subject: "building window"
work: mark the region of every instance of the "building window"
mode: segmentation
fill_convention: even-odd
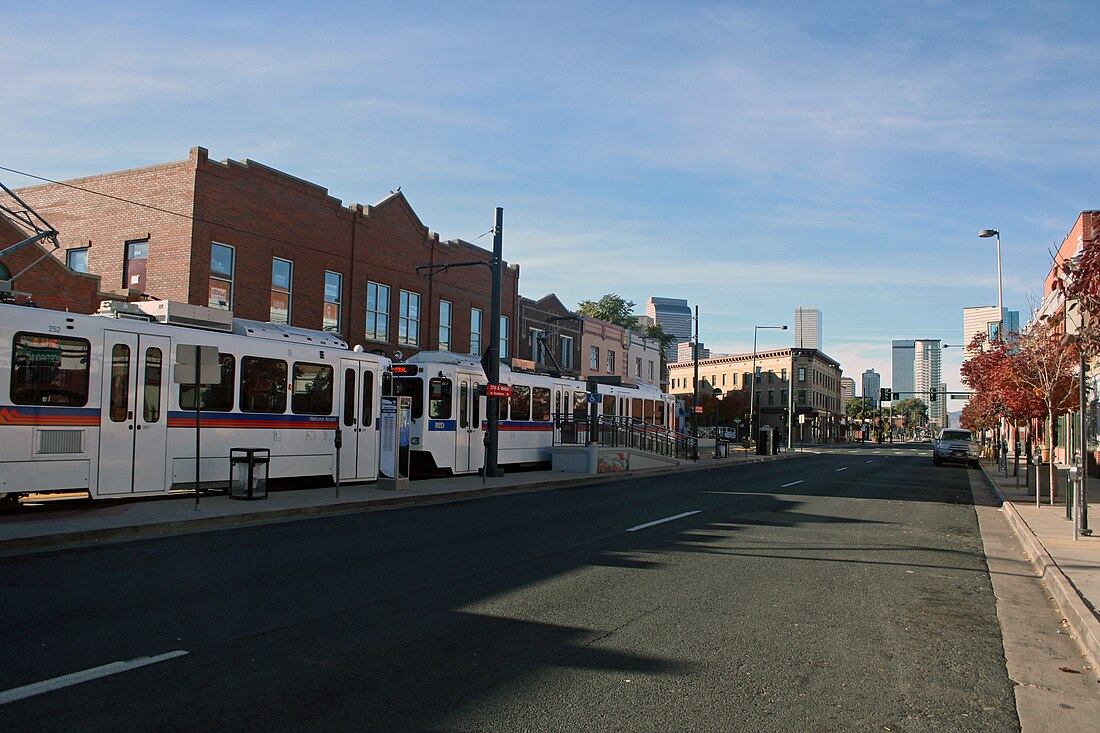
[[[441,300],[439,310],[439,325],[438,350],[451,351],[452,306],[451,302],[445,300]]]
[[[560,336],[560,364],[562,369],[573,369],[574,365],[574,341],[572,337],[566,336]]]
[[[471,308],[471,326],[470,353],[476,355],[480,356],[482,351],[482,311],[477,308]]]
[[[775,390],[770,389],[768,392],[768,405],[771,406],[775,404]]]
[[[402,345],[419,346],[419,321],[420,295],[411,291],[401,290],[399,294],[399,322],[398,343]]]
[[[590,368],[593,370],[599,370],[600,361],[599,348],[593,345],[590,349]]]
[[[798,405],[806,405],[806,390],[798,390]]]
[[[635,376],[640,379],[642,376],[642,357],[636,357],[635,372]]]
[[[225,310],[231,310],[233,306],[233,291],[235,252],[233,247],[217,243],[212,243],[211,250],[210,276],[208,294],[208,306]]]
[[[368,281],[367,292],[366,321],[365,338],[380,341],[388,341],[389,293],[389,286],[382,285],[377,283]]]
[[[806,382],[806,370],[803,366],[798,369],[798,382]]]
[[[69,268],[75,272],[88,273],[88,256],[89,248],[84,247],[66,250],[66,262]]]
[[[502,315],[500,318],[500,339],[499,346],[500,350],[499,354],[502,359],[510,357],[510,352],[508,320],[507,316]]]
[[[325,276],[323,314],[323,331],[339,333],[341,329],[342,305],[342,275],[336,272],[326,271]]]
[[[269,322],[281,324],[289,324],[290,320],[291,296],[293,273],[293,265],[291,261],[273,257],[272,266],[270,310]]]
[[[651,360],[648,363],[648,380],[651,384],[655,382],[655,362]]]
[[[615,352],[612,350],[607,350],[607,356],[606,369],[608,373],[615,373],[615,361],[616,363]]]
[[[537,364],[545,364],[546,358],[546,352],[545,347],[540,338],[545,334],[542,330],[534,328],[529,328],[530,355],[530,359]]]
[[[786,367],[781,370],[781,379],[786,382],[788,376]]]

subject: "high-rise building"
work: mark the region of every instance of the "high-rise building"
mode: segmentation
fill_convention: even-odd
[[[676,358],[671,361],[678,362],[693,361],[695,357],[692,352],[692,345],[689,341],[676,344]],[[699,359],[706,359],[711,357],[711,353],[701,341],[697,346],[697,355]]]
[[[808,307],[800,307],[795,309],[794,318],[794,348],[801,348],[822,349],[822,315],[820,309]]]
[[[651,318],[662,327],[663,331],[676,339],[676,343],[672,344],[666,349],[665,357],[668,362],[675,362],[677,358],[677,344],[691,341],[692,333],[692,311],[686,299],[680,299],[657,297],[649,297],[646,304],[646,316]]]
[[[842,404],[846,404],[850,400],[855,398],[855,380],[850,377],[841,377],[840,381],[842,400]]]
[[[895,340],[891,342],[892,390],[899,393],[901,400],[915,397],[914,365],[915,359],[915,340]]]
[[[929,416],[935,427],[943,427],[946,421],[946,393],[940,391],[941,383],[941,373],[942,347],[940,339],[918,339],[914,340],[892,340],[892,390],[899,394],[900,399],[917,398],[929,405]],[[937,392],[937,399],[932,401],[932,391]]]
[[[879,391],[881,387],[881,376],[872,369],[867,369],[862,376],[862,396],[870,405],[877,406],[879,403]]]
[[[963,342],[961,346],[968,349],[975,336],[979,334],[985,334],[988,340],[992,340],[995,336],[999,321],[996,306],[983,306],[963,308]],[[1019,332],[1019,311],[1003,310],[1003,326],[1006,339],[1013,340]]]

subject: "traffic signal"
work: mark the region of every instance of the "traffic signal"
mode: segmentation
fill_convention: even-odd
[[[892,400],[897,401],[895,400],[900,400],[900,393],[896,392],[892,392]]]
[[[888,388],[880,388],[880,401],[891,401],[891,390]]]
[[[930,402],[934,403],[935,402],[937,401],[937,391],[933,389],[934,390],[930,390]]]

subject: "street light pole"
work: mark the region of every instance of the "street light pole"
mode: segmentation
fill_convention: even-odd
[[[978,237],[985,238],[995,237],[997,245],[998,298],[998,323],[997,338],[1003,341],[1003,301],[1002,268],[1001,251],[1000,234],[999,230],[991,229],[984,229],[979,232]]]
[[[715,399],[715,420],[714,435],[715,441],[714,454],[714,458],[717,459],[720,457],[719,452],[719,433],[720,411],[720,403],[723,391],[715,386],[712,393]]]

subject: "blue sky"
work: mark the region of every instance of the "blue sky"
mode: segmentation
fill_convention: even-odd
[[[568,305],[614,291],[642,307],[647,296],[683,297],[700,307],[700,338],[716,352],[750,351],[754,325],[789,324],[798,305],[822,309],[825,350],[853,377],[872,367],[890,384],[889,340],[930,337],[960,343],[963,306],[996,305],[996,245],[975,235],[983,227],[1002,230],[1005,306],[1025,314],[1038,302],[1050,258],[1082,210],[1100,207],[1100,97],[1097,93],[1100,6],[1089,2],[439,2],[44,2],[6,9],[0,39],[9,68],[1,78],[0,166],[60,179],[183,159],[192,145],[204,145],[214,159],[252,159],[323,186],[346,203],[375,203],[399,185],[425,224],[445,238],[473,239],[491,228],[494,207],[505,208],[505,257],[521,265],[521,290],[532,298],[554,291]],[[947,350],[943,369],[956,390],[959,351]],[[761,346],[789,345],[790,333],[761,331]],[[0,180],[14,188],[34,181],[0,170]]]

